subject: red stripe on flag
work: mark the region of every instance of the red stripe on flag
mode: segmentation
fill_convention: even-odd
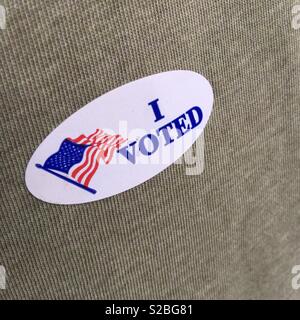
[[[80,184],[81,183],[86,174],[92,169],[93,165],[94,159],[96,155],[99,151],[99,150],[95,148],[95,150],[92,155],[91,160],[89,163],[88,167],[83,171],[85,172],[82,172],[77,180]]]
[[[74,178],[75,178],[78,173],[85,167],[88,165],[88,159],[89,155],[94,148],[94,147],[90,146],[92,147],[89,147],[87,151],[85,153],[85,158],[84,163],[79,166],[73,171],[71,176]]]
[[[87,177],[84,184],[86,186],[88,186],[92,178],[96,172],[100,164],[101,155],[101,151],[97,157],[95,165],[93,169]]]

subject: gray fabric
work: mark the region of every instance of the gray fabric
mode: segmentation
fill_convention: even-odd
[[[300,299],[300,292],[291,288],[291,268],[300,262],[300,175],[299,120],[300,32],[291,28],[291,9],[293,1],[256,0],[250,1],[175,0],[53,1],[7,1],[2,2],[7,9],[7,28],[0,31],[1,179],[0,246],[0,262],[7,270],[7,290],[0,290],[0,299],[93,299],[124,298],[231,299]],[[130,81],[155,73],[179,69],[193,70],[202,74],[212,83],[215,95],[214,112],[205,131],[205,169],[203,175],[186,176],[184,166],[174,165],[145,184],[112,198],[88,204],[65,206],[47,204],[36,199],[27,191],[24,180],[25,167],[33,152],[48,134],[66,118],[90,101],[108,91]]]

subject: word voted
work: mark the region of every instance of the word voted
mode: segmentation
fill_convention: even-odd
[[[139,140],[131,142],[126,146],[117,151],[129,161],[134,164],[136,163],[136,155],[137,149],[136,147],[138,143],[138,152],[145,156],[150,156],[156,152],[159,148],[160,141],[158,137],[162,135],[165,145],[166,146],[172,143],[177,139],[179,139],[191,130],[197,127],[201,122],[203,118],[203,114],[201,108],[198,106],[194,106],[184,113],[172,121],[167,123],[160,127],[156,130],[156,134],[150,133],[145,135]],[[155,117],[155,122],[160,121],[166,117],[161,113],[158,103],[159,99],[157,99],[147,104],[152,107]]]

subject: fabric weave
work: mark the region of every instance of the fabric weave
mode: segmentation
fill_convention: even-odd
[[[0,299],[266,299],[300,299],[300,291],[291,289],[292,267],[300,263],[300,134],[299,130],[300,116],[300,31],[291,27],[291,8],[295,1],[255,0],[251,1],[173,0],[145,0],[25,1],[0,0],[7,10],[6,29],[0,31],[0,83],[1,145],[0,262],[7,271],[6,290],[0,290]],[[48,204],[34,198],[26,188],[24,178],[26,166],[32,154],[46,136],[66,118],[95,98],[123,84],[155,73],[181,69],[202,73],[212,84],[215,97],[214,111],[205,130],[205,171],[199,176],[186,175],[184,166],[174,165],[144,184],[117,196],[88,204],[64,206]]]

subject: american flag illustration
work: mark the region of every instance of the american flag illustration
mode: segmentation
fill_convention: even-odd
[[[88,136],[82,134],[75,139],[69,138],[64,139],[58,151],[50,156],[45,162],[44,165],[36,164],[37,168],[42,169],[50,173],[83,189],[92,193],[96,193],[96,190],[90,188],[89,185],[93,177],[99,168],[101,159],[106,164],[110,163],[115,153],[126,140],[119,135],[108,135],[101,129],[96,129],[96,131]]]

